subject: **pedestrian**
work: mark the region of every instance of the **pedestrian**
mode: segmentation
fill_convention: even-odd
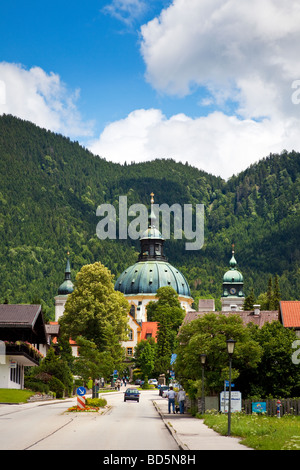
[[[170,388],[166,395],[167,395],[168,399],[168,413],[171,413],[171,407],[173,410],[174,415],[175,413],[175,403],[176,393],[173,389],[173,387],[170,387]]]
[[[177,395],[177,398],[179,405],[180,414],[184,414],[184,410],[185,404],[186,393],[182,387],[181,387]]]

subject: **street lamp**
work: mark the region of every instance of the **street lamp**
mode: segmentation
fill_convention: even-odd
[[[205,405],[204,388],[204,370],[206,359],[206,354],[201,354],[200,357],[202,368],[202,390],[201,407],[201,414],[204,414],[205,412]]]
[[[228,417],[228,436],[230,436],[231,430],[231,371],[232,361],[232,357],[234,350],[236,341],[232,339],[229,339],[226,341],[227,345],[227,350],[229,358],[229,398]],[[225,402],[224,400],[224,404],[225,406]]]

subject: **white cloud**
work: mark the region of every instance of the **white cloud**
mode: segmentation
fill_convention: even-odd
[[[279,0],[254,0],[250,1],[234,0],[174,0],[170,7],[162,11],[160,16],[142,26],[141,31],[142,38],[141,50],[146,66],[146,77],[154,88],[169,94],[184,96],[193,91],[198,86],[206,86],[218,105],[217,98],[223,95],[228,99],[241,103],[240,114],[245,117],[272,116],[275,112],[298,113],[291,105],[290,90],[292,81],[300,77],[300,5],[298,0],[290,0],[283,2]]]
[[[134,22],[142,17],[147,9],[147,2],[144,0],[112,0],[110,4],[105,5],[102,10],[102,12],[108,14],[122,22],[128,26],[132,26]]]
[[[68,91],[58,75],[53,73],[47,74],[44,70],[39,67],[33,67],[28,70],[19,64],[0,62],[0,81],[2,85],[2,90],[0,104],[0,114],[10,114],[32,122],[41,127],[70,136],[91,136],[91,123],[86,124],[82,122],[80,114],[76,106],[76,100],[78,99],[79,89],[72,93]]]
[[[90,145],[91,150],[111,160],[120,162],[141,161],[165,157],[189,163],[209,172],[226,178],[273,152],[280,152],[284,150],[299,150],[300,106],[294,105],[292,83],[300,78],[300,5],[298,0],[263,0],[244,1],[240,0],[174,0],[170,6],[161,12],[160,16],[141,27],[141,50],[146,66],[146,77],[150,84],[158,91],[181,98],[192,93],[200,87],[206,88],[206,97],[197,101],[202,107],[214,105],[216,111],[206,116],[192,119],[185,115],[177,115],[167,119],[160,110],[138,110],[131,113],[123,120],[108,125],[99,138]],[[235,104],[236,111],[231,117],[222,112],[227,102]]]
[[[241,171],[251,164],[272,152],[279,152],[284,148],[291,151],[298,142],[298,122],[291,120],[284,124],[280,121],[265,120],[258,122],[248,119],[241,120],[234,116],[230,117],[220,112],[216,112],[204,117],[193,119],[183,114],[176,115],[168,119],[158,109],[140,110],[132,111],[125,119],[111,123],[105,129],[98,139],[91,142],[88,146],[93,153],[106,158],[111,161],[122,163],[140,162],[160,158],[172,158],[177,161],[183,162],[187,161],[192,165],[213,174],[226,178]]]
[[[244,1],[240,0],[173,0],[172,4],[162,11],[160,15],[141,27],[141,50],[146,66],[146,78],[153,88],[160,92],[182,98],[201,87],[207,90],[202,99],[196,96],[200,107],[213,106],[216,111],[205,116],[193,119],[183,114],[173,116],[168,119],[157,109],[137,110],[129,114],[125,119],[109,124],[97,140],[91,143],[90,148],[93,152],[113,161],[120,162],[143,161],[158,158],[171,158],[194,165],[206,171],[226,178],[243,170],[252,163],[274,152],[294,149],[299,151],[300,106],[292,101],[294,80],[300,79],[300,5],[298,0],[263,0]],[[235,111],[230,117],[223,112],[227,103],[234,104]]]

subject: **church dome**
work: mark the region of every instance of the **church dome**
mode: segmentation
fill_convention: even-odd
[[[73,282],[69,280],[65,280],[60,286],[58,289],[58,294],[61,295],[67,295],[73,292],[74,288]]]
[[[141,248],[138,260],[135,264],[129,267],[120,275],[115,284],[115,290],[122,292],[125,295],[150,294],[155,294],[159,288],[169,286],[173,288],[180,296],[184,296],[191,299],[191,294],[189,285],[186,279],[181,272],[169,263],[164,253],[164,240],[159,230],[155,227],[156,219],[153,209],[153,205],[154,201],[152,192],[151,197],[151,212],[149,218],[149,224],[147,229],[142,235],[140,239]]]
[[[232,268],[224,274],[223,278],[223,282],[228,283],[243,283],[243,277],[241,273],[237,270]]]
[[[125,295],[148,294],[155,294],[160,287],[170,286],[181,296],[191,297],[190,289],[187,281],[181,272],[166,261],[147,260],[145,261],[140,261],[129,267],[120,275],[115,284],[115,289],[121,292]]]
[[[231,269],[226,272],[223,277],[223,283],[243,283],[243,277],[241,273],[236,269],[237,262],[234,256],[234,251],[232,251],[232,257],[229,263],[231,268]]]

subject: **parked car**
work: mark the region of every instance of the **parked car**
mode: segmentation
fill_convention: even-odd
[[[155,379],[149,379],[148,382],[148,384],[151,384],[157,387],[158,383],[159,382]]]
[[[138,402],[139,402],[139,399],[140,393],[137,389],[129,388],[124,393],[124,402],[126,402],[128,400],[134,400]]]
[[[162,385],[159,389],[159,395],[162,396],[163,396],[163,392],[168,390],[169,388],[168,386],[164,386]]]
[[[136,379],[135,381],[135,385],[141,385],[141,381],[142,383],[141,379]]]

